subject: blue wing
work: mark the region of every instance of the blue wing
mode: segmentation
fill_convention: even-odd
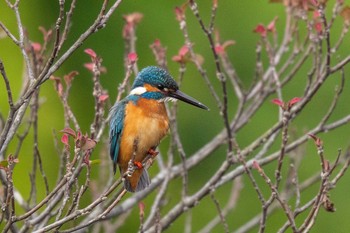
[[[110,141],[110,156],[113,161],[114,167],[114,172],[116,172],[116,167],[119,151],[121,139],[121,136],[123,128],[125,113],[125,107],[127,103],[127,101],[122,100],[112,107],[109,114],[110,114],[110,129],[109,133]]]

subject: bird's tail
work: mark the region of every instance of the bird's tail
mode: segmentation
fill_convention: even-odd
[[[124,187],[127,191],[132,192],[138,192],[144,189],[149,186],[151,182],[148,174],[147,170],[142,168],[143,169],[139,169],[135,170],[131,177],[127,177],[124,181]]]

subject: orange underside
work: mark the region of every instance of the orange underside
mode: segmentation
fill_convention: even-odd
[[[126,172],[128,167],[128,163],[132,157],[133,153],[136,151],[134,161],[138,162],[142,162],[147,155],[149,149],[157,147],[161,139],[167,134],[169,127],[169,121],[164,103],[154,100],[140,99],[137,103],[137,107],[132,101],[126,106],[125,113],[124,126],[118,158],[118,164],[121,170],[122,174]],[[139,169],[134,172],[132,176],[127,178],[130,182],[133,189],[135,189],[142,173],[143,169]]]

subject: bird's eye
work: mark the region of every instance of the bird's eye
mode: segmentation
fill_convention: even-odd
[[[158,84],[157,87],[160,91],[165,92],[169,92],[169,89],[163,85],[162,84]]]

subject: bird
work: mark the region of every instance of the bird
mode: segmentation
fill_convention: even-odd
[[[118,166],[122,176],[124,176],[124,188],[130,192],[138,192],[144,189],[150,185],[150,179],[147,171],[143,164],[144,160],[150,156],[154,156],[158,154],[156,149],[160,142],[167,134],[169,130],[169,120],[166,109],[165,102],[180,100],[187,103],[202,109],[209,110],[209,108],[195,99],[180,91],[178,85],[171,75],[165,69],[155,66],[148,66],[140,71],[137,75],[132,86],[129,94],[111,107],[109,115],[110,121],[110,128],[109,132],[110,144],[110,156],[113,162],[113,170],[115,175]],[[130,168],[130,162],[133,171],[132,174],[124,175]]]

